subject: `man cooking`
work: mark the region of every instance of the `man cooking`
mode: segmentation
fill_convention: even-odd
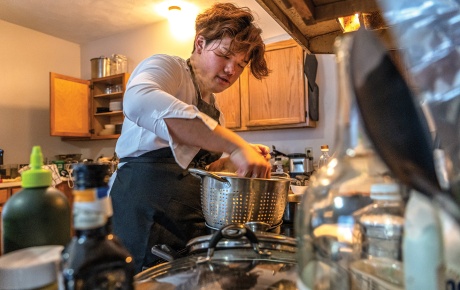
[[[111,179],[111,194],[114,212],[113,220],[114,231],[134,257],[137,272],[154,264],[157,259],[150,252],[151,247],[158,244],[166,244],[179,253],[185,250],[186,243],[192,238],[207,234],[200,202],[200,180],[188,174],[187,167],[205,168],[212,171],[234,171],[240,176],[264,178],[270,176],[269,150],[266,146],[249,144],[236,134],[224,127],[224,119],[215,101],[214,93],[219,93],[233,85],[248,64],[251,72],[259,80],[269,73],[264,57],[265,47],[261,37],[261,29],[254,24],[254,18],[248,8],[241,8],[229,3],[218,3],[196,17],[196,33],[190,58],[185,60],[175,56],[163,55],[154,55],[141,62],[134,70],[128,82],[123,105],[125,117],[122,132],[116,146],[116,152],[120,159],[120,166]],[[222,151],[227,156],[221,158]]]

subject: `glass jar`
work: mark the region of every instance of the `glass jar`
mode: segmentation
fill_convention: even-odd
[[[295,223],[296,231],[299,242],[298,246],[299,288],[316,290],[320,289],[351,290],[350,263],[360,259],[360,253],[354,251],[354,244],[353,233],[356,223],[353,213],[372,203],[370,195],[371,185],[385,182],[388,178],[388,170],[371,146],[362,127],[357,105],[351,87],[349,77],[349,63],[348,52],[351,45],[351,36],[347,35],[335,41],[338,66],[340,96],[339,100],[335,147],[337,151],[327,164],[312,175],[306,195],[301,203]]]
[[[319,156],[318,167],[320,168],[326,166],[329,161],[330,158],[329,153],[329,149],[328,145],[322,145],[321,147],[321,151],[322,153],[320,157]]]
[[[370,196],[374,203],[357,211],[353,214],[356,224],[354,232],[355,244],[355,249],[360,256],[367,259],[371,258],[382,257],[402,261],[402,243],[405,207],[402,198],[398,184],[392,183],[372,184]]]

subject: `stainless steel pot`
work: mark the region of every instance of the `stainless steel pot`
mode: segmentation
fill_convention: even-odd
[[[259,223],[263,229],[275,227],[281,224],[284,211],[286,206],[290,183],[289,177],[285,175],[281,176],[273,176],[269,179],[261,178],[252,178],[238,177],[235,173],[221,172],[210,172],[203,170],[190,167],[189,171],[195,176],[201,179],[201,201],[205,219],[208,226],[215,229],[219,229],[229,224],[236,223]]]
[[[256,234],[242,224],[231,224],[223,228],[214,234],[197,238],[190,241],[188,245],[190,249],[190,256],[155,266],[140,273],[134,277],[135,283],[135,289],[264,289],[296,289],[297,272],[296,255],[296,239],[268,233],[260,233]]]
[[[286,208],[283,215],[283,222],[288,223],[294,223],[295,217],[296,214],[300,206],[301,198],[302,200],[302,195],[289,194],[288,197],[288,202],[286,206]]]
[[[111,75],[110,74],[110,67],[111,63],[110,58],[102,56],[98,58],[93,58],[89,61],[91,61],[91,78],[99,78],[107,76]]]

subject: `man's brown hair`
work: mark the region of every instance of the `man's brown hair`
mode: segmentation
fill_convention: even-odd
[[[258,79],[268,76],[269,72],[264,55],[265,51],[265,46],[261,37],[262,30],[254,24],[254,18],[249,8],[245,7],[237,7],[230,3],[217,3],[197,16],[195,23],[196,36],[201,35],[209,42],[221,39],[227,36],[232,39],[229,53],[238,53],[243,52],[248,53],[249,57],[251,74]]]

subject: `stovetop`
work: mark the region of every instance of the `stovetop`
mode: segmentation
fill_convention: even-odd
[[[267,231],[268,232],[276,234],[283,235],[288,237],[295,238],[294,226],[293,223],[287,223],[283,222],[282,224]],[[207,234],[213,234],[217,231],[215,229],[208,227],[207,228]]]

